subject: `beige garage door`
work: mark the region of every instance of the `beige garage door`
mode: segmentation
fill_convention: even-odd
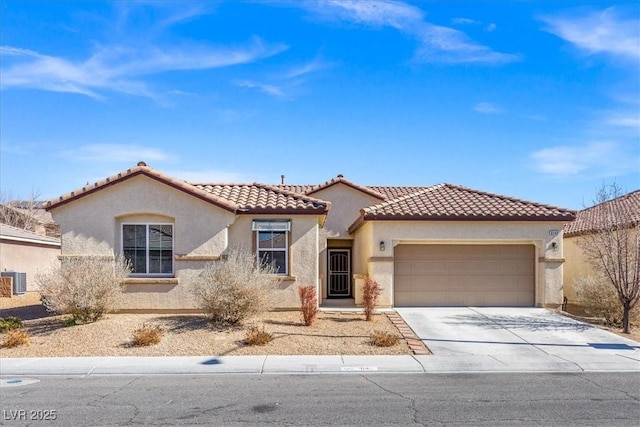
[[[398,245],[394,250],[395,261],[394,306],[534,306],[534,245]]]

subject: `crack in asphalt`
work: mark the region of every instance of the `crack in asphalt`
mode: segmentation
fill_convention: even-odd
[[[422,423],[418,421],[418,410],[416,407],[416,400],[403,395],[403,394],[387,389],[370,378],[366,376],[362,376],[366,381],[372,384],[381,390],[385,392],[399,397],[405,400],[409,401],[409,408],[413,414],[413,423],[419,425],[423,426],[427,426],[427,424]],[[433,421],[440,422],[440,421],[434,419],[430,419]]]
[[[87,401],[87,406],[99,408],[104,408],[106,404],[99,403],[103,400],[109,397],[119,393],[132,384],[136,382],[142,378],[138,377],[133,379],[115,390],[111,391],[111,392],[98,397],[88,402]],[[141,424],[137,422],[134,424],[134,419],[139,415],[140,409],[136,405],[130,404],[126,404],[122,405],[118,404],[119,405],[109,405],[112,406],[128,406],[133,408],[134,412],[132,416],[126,421],[115,424],[125,426],[135,424]]]
[[[640,398],[629,394],[627,391],[614,388],[605,386],[596,382],[597,381],[593,380],[581,375],[578,375],[578,377],[585,381],[598,387],[599,388],[606,390],[613,391],[621,393],[625,395],[632,400],[636,401],[640,401]]]

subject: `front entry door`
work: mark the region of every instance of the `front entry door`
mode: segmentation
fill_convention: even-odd
[[[328,297],[351,297],[350,275],[350,266],[351,262],[350,257],[351,253],[351,249],[328,249]]]

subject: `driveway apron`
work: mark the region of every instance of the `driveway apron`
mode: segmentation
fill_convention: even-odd
[[[497,308],[458,307],[454,308],[397,308],[396,310],[420,338],[436,356],[490,356],[501,360],[516,359],[534,360],[552,357],[567,360],[585,360],[591,358],[598,358],[604,355],[623,357],[628,362],[638,362],[640,358],[640,344],[636,342],[561,315],[542,308]]]

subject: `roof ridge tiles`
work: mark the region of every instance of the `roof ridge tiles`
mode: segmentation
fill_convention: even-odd
[[[306,191],[306,194],[312,194],[339,183],[342,183],[355,189],[370,195],[381,200],[385,200],[388,198],[383,194],[366,186],[361,185],[347,179],[343,175],[339,175],[323,183],[312,186],[309,190]]]

